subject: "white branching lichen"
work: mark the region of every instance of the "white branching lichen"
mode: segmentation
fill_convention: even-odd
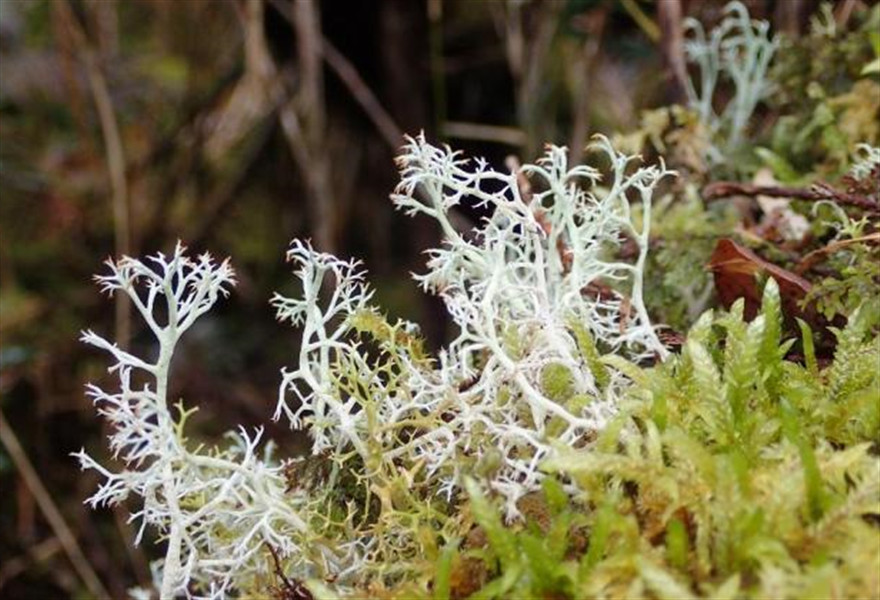
[[[865,143],[861,143],[857,145],[852,157],[852,165],[848,173],[851,178],[855,180],[868,180],[880,166],[880,147],[875,147]]]
[[[87,392],[114,430],[109,443],[114,456],[124,464],[124,470],[114,474],[83,451],[76,454],[83,469],[95,469],[105,480],[89,501],[90,505],[115,504],[134,494],[142,499],[142,507],[131,516],[141,524],[135,543],[139,543],[147,526],[154,527],[168,544],[158,585],[162,599],[189,592],[194,583],[207,595],[221,597],[233,582],[245,579],[260,562],[254,556],[266,542],[287,556],[300,552],[293,544],[308,527],[297,512],[304,500],[284,493],[286,484],[280,466],[272,463],[269,453],[257,454],[262,428],[250,434],[243,427],[229,437],[233,438],[226,450],[189,449],[182,431],[189,412],[179,405],[174,415],[167,399],[170,361],[180,337],[234,285],[234,274],[228,260],[217,265],[207,253],[195,259],[188,257],[179,243],[171,256],[155,255],[148,264],[129,257],[106,262],[112,273],[96,278],[103,291],[127,293],[159,344],[156,362],[143,360],[87,330],[81,340],[110,353],[115,361],[109,370],[119,376],[120,389],[112,394],[90,383]],[[147,380],[140,388],[133,382]]]
[[[81,466],[97,470],[105,479],[90,503],[115,503],[136,494],[144,503],[132,517],[156,529],[168,544],[157,585],[163,599],[182,594],[221,597],[234,587],[256,586],[271,567],[263,549],[271,546],[291,576],[349,586],[377,578],[405,578],[408,564],[424,550],[412,519],[423,519],[441,532],[451,518],[431,504],[439,497],[454,501],[465,475],[476,474],[505,501],[508,519],[518,517],[518,500],[541,485],[540,464],[563,447],[585,444],[615,413],[619,393],[626,380],[601,354],[622,353],[633,359],[667,356],[642,300],[653,195],[659,182],[671,173],[662,165],[636,166],[637,158],[617,153],[605,137],[597,137],[593,148],[611,173],[605,186],[598,168],[568,165],[565,148],[549,146],[543,158],[517,172],[497,172],[481,160],[469,161],[420,137],[408,139],[399,162],[402,180],[391,197],[397,208],[434,218],[445,232],[442,246],[429,251],[428,271],[416,277],[424,289],[443,298],[458,335],[435,359],[424,353],[413,323],[389,324],[370,302],[372,294],[359,263],[317,252],[306,242],[295,240],[287,254],[302,289],[295,297],[273,296],[278,318],[302,329],[302,342],[293,367],[283,371],[275,417],[311,434],[313,460],[330,466],[319,488],[290,481],[285,463],[257,450],[262,431],[249,434],[241,428],[226,449],[189,449],[183,431],[188,411],[173,413],[167,403],[169,363],[179,338],[235,281],[228,262],[217,264],[207,255],[191,260],[179,244],[172,256],[156,255],[149,265],[130,258],[108,263],[112,274],[98,278],[106,291],[127,293],[160,344],[157,362],[144,361],[88,331],[82,339],[112,354],[121,389],[112,394],[90,385],[89,394],[114,429],[110,447],[125,468],[116,474],[80,451]],[[469,202],[488,215],[479,228],[465,234],[457,230],[449,212]],[[535,191],[522,191],[518,182],[528,176]],[[137,390],[133,382],[145,376],[151,382]]]
[[[733,1],[724,6],[725,17],[719,25],[707,33],[700,22],[692,18],[685,19],[684,26],[686,37],[684,47],[687,60],[698,67],[699,86],[688,79],[686,89],[689,106],[696,111],[713,135],[720,135],[724,141],[724,149],[714,149],[709,158],[718,163],[741,143],[749,120],[759,103],[771,93],[772,87],[768,74],[770,64],[779,45],[778,39],[769,35],[770,24],[765,20],[751,20],[747,9],[741,2]],[[717,113],[713,105],[717,85],[723,77],[733,82],[733,94],[721,113]]]

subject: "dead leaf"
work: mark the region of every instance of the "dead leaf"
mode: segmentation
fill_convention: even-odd
[[[707,266],[713,273],[717,294],[725,308],[729,309],[737,299],[743,298],[745,303],[744,315],[747,320],[752,320],[757,314],[761,304],[761,291],[758,286],[758,278],[772,276],[779,286],[782,307],[786,320],[792,321],[796,317],[807,318],[800,306],[800,302],[810,290],[811,284],[800,276],[763,259],[752,251],[727,238],[719,240]]]

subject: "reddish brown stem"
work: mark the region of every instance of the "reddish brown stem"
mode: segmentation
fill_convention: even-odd
[[[809,188],[798,188],[778,186],[766,186],[726,181],[719,181],[707,185],[703,190],[703,198],[707,201],[712,201],[736,195],[753,196],[763,195],[777,197],[784,197],[810,201],[831,200],[841,205],[854,206],[872,212],[880,212],[880,203],[869,196],[842,192],[833,189],[824,184],[815,184]]]

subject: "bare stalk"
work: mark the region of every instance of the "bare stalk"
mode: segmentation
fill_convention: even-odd
[[[0,440],[5,448],[56,536],[63,547],[74,568],[91,595],[96,598],[109,598],[110,595],[98,577],[78,543],[75,536],[56,505],[27,456],[18,439],[1,410],[0,411]]]
[[[685,101],[688,78],[684,46],[684,37],[682,23],[683,18],[681,0],[666,0],[657,4],[657,19],[662,34],[659,39],[662,55],[672,83],[672,100],[681,103]]]
[[[103,138],[112,194],[111,198],[113,214],[115,246],[115,254],[119,256],[131,254],[131,232],[129,208],[129,195],[126,175],[125,156],[120,132],[106,80],[99,65],[94,52],[68,2],[64,1],[55,4],[62,13],[85,70],[90,90],[98,116]],[[121,294],[116,297],[115,312],[116,339],[121,347],[128,348],[131,336],[131,308],[128,298]]]
[[[403,131],[381,104],[378,99],[360,75],[354,66],[327,38],[322,36],[320,44],[322,56],[327,65],[350,92],[354,100],[358,103],[392,151],[397,152],[403,140]],[[272,5],[291,25],[296,26],[296,21],[286,5],[282,4],[279,0],[269,0]],[[287,124],[298,132],[300,131],[299,125]]]

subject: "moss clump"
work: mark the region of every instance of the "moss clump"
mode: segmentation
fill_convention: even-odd
[[[739,303],[728,313],[704,315],[690,331],[682,353],[655,367],[629,369],[638,372],[625,410],[590,448],[568,451],[544,464],[549,474],[542,493],[526,495],[518,504],[523,520],[506,525],[500,507],[473,481],[467,485],[470,502],[463,525],[473,523],[480,542],[450,546],[452,572],[428,569],[435,589],[456,590],[484,598],[583,597],[726,598],[880,597],[880,575],[875,568],[880,552],[880,458],[878,452],[880,389],[878,314],[865,307],[852,315],[847,326],[837,331],[838,344],[835,359],[820,369],[807,340],[784,340],[777,287],[770,279],[764,292],[762,314],[746,323]],[[572,374],[560,365],[548,365],[544,391],[567,392]],[[807,354],[802,364],[784,358],[797,341]],[[575,483],[581,492],[569,497],[561,482]]]
[[[601,355],[593,337],[586,326],[576,320],[572,320],[568,325],[575,339],[579,351],[583,360],[587,366],[597,386],[600,390],[606,388],[610,380],[610,376],[606,367],[601,361]]]
[[[541,388],[544,394],[549,398],[559,403],[563,403],[574,394],[574,379],[570,370],[564,365],[557,363],[549,363],[543,367],[541,374]]]

